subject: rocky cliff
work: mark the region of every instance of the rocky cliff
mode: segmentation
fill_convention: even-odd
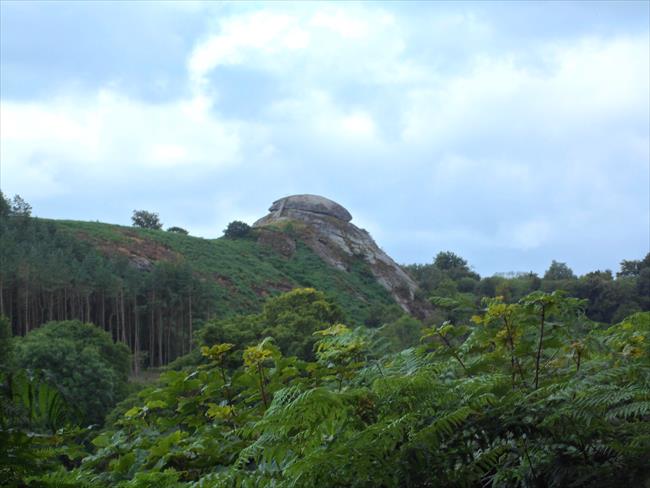
[[[319,256],[327,263],[336,268],[347,271],[355,260],[361,258],[367,263],[374,277],[393,297],[398,304],[406,311],[420,317],[427,316],[429,305],[416,297],[417,286],[413,279],[398,266],[384,251],[380,249],[366,230],[357,227],[351,223],[352,216],[344,207],[324,197],[313,195],[293,195],[275,201],[269,209],[270,213],[257,221],[252,225],[260,230],[260,241],[268,243],[280,251],[291,252],[295,247],[291,233],[283,232],[281,237],[275,234],[274,230],[290,228]]]

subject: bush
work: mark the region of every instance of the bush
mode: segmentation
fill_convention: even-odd
[[[180,227],[174,226],[167,228],[167,232],[177,233],[185,235],[188,235],[189,233],[188,231]]]
[[[247,224],[243,222],[239,221],[234,221],[229,223],[227,227],[224,231],[224,236],[231,239],[244,238],[249,236],[251,231],[251,227]]]
[[[17,342],[16,361],[18,366],[34,372],[41,372],[44,380],[57,387],[67,402],[78,410],[80,415],[80,423],[102,423],[105,415],[126,394],[129,369],[129,351],[126,345],[114,343],[109,334],[94,325],[75,321],[49,322],[38,329],[33,330]]]
[[[148,229],[160,230],[162,228],[162,224],[157,213],[150,212],[143,210],[134,210],[131,218],[133,226]]]

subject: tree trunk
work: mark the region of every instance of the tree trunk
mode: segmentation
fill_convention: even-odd
[[[150,305],[151,317],[150,325],[149,330],[149,351],[148,349],[149,357],[149,366],[152,367],[154,366],[154,327],[155,323],[154,316],[154,312],[155,292],[152,292]]]
[[[137,307],[137,297],[134,293],[133,300],[134,329],[133,354],[133,372],[135,376],[139,376],[139,329]]]
[[[171,321],[171,317],[167,316],[167,327],[165,333],[166,338],[165,357],[166,364],[170,362],[171,352],[171,325],[172,325]]]
[[[101,319],[101,323],[103,330],[106,330],[105,315],[106,311],[105,310],[105,293],[106,292],[102,291],[102,306]]]
[[[162,316],[161,307],[158,307],[158,365],[161,366],[163,365],[163,329]]]
[[[193,346],[193,333],[192,312],[192,295],[190,291],[189,298],[189,313],[188,311],[189,319],[189,350],[191,353]]]
[[[24,324],[25,330],[25,334],[30,331],[29,322],[29,290],[28,285],[26,285],[25,292],[25,326]]]
[[[127,344],[126,335],[126,319],[125,315],[124,296],[124,291],[122,288],[120,297],[121,305],[122,328],[122,332],[121,341],[126,344]]]

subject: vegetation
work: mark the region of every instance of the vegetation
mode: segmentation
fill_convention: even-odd
[[[513,273],[482,278],[469,267],[467,261],[450,252],[442,252],[437,255],[432,264],[422,265],[411,265],[405,267],[417,281],[425,298],[436,297],[434,304],[440,311],[445,309],[440,297],[453,299],[463,305],[438,315],[440,319],[451,318],[459,319],[461,315],[468,315],[475,307],[479,306],[483,298],[501,296],[508,302],[516,302],[526,295],[535,291],[552,292],[556,290],[564,290],[571,296],[587,300],[586,313],[591,320],[612,324],[619,322],[624,318],[635,312],[650,311],[650,253],[642,260],[625,260],[621,262],[621,268],[615,277],[610,270],[591,272],[579,277],[564,263],[553,261],[548,269],[541,278],[534,273]]]
[[[78,321],[49,322],[39,329],[31,331],[18,343],[15,353],[15,362],[17,367],[27,371],[29,375],[55,387],[61,394],[67,404],[74,407],[79,425],[101,424],[109,410],[126,395],[128,375],[130,370],[129,349],[123,344],[113,342],[109,334],[92,324],[85,324]]]
[[[133,210],[132,220],[133,226],[134,226],[146,229],[152,229],[157,230],[162,229],[162,224],[157,213],[150,212],[143,210]]]
[[[347,320],[354,324],[362,324],[372,309],[393,303],[389,293],[371,278],[361,262],[349,273],[332,270],[304,244],[298,242],[294,254],[288,259],[253,239],[199,239],[181,233],[87,222],[54,221],[29,217],[28,204],[2,199],[4,210],[0,218],[0,313],[10,317],[14,335],[23,335],[49,321],[77,320],[95,324],[110,333],[114,340],[127,344],[134,355],[132,370],[137,373],[140,368],[165,365],[193,349],[193,332],[208,320],[261,310],[266,297],[301,286],[317,287],[339,303]]]
[[[220,343],[230,343],[240,348],[268,337],[273,337],[275,344],[283,354],[306,359],[313,359],[314,332],[331,326],[343,320],[343,313],[340,307],[322,293],[312,288],[294,290],[271,299],[264,305],[262,313],[256,315],[236,316],[230,319],[209,321],[201,331],[202,341],[207,344]]]
[[[178,234],[188,235],[189,233],[188,231],[180,227],[176,226],[172,226],[167,229],[167,232],[180,233]]]
[[[408,267],[436,311],[423,322],[404,313],[359,261],[351,262],[348,274],[329,268],[299,240],[299,232],[291,231],[296,247],[288,257],[263,244],[256,230],[231,223],[224,239],[202,240],[173,229],[128,228],[96,223],[48,221],[31,217],[31,207],[20,198],[1,199],[0,208],[0,485],[20,487],[382,487],[609,487],[650,486],[650,297],[650,259],[622,261],[620,272],[598,271],[577,277],[565,263],[554,262],[541,278],[533,273],[481,278],[462,258],[450,252],[439,253],[432,264]],[[129,371],[162,366],[159,378],[138,386],[127,384]]]
[[[243,222],[239,221],[234,221],[229,223],[227,227],[224,231],[224,237],[232,239],[244,238],[250,236],[251,232],[251,227],[247,224]]]
[[[171,370],[117,411],[114,422],[92,440],[92,450],[79,462],[23,478],[34,486],[202,487],[243,486],[594,486],[599,487],[642,486],[650,480],[646,454],[650,448],[650,377],[649,356],[650,313],[636,313],[615,326],[601,327],[584,317],[584,301],[556,293],[536,292],[511,305],[498,298],[485,301],[485,310],[464,324],[443,323],[424,328],[420,346],[383,355],[377,329],[352,329],[338,323],[309,334],[315,339],[313,360],[284,356],[272,337],[240,345],[222,342],[201,346],[204,363],[181,371]],[[314,306],[315,292],[305,289],[269,303],[269,308],[290,312]]]
[[[188,265],[181,261],[135,261],[142,269],[138,269],[128,257],[121,255],[105,255],[94,245],[62,230],[55,223],[31,218],[18,218],[14,216],[0,220],[0,313],[11,317],[14,335],[25,335],[48,321],[63,321],[73,319],[95,324],[110,334],[114,340],[126,343],[135,354],[133,369],[137,372],[141,362],[149,366],[158,366],[188,351],[191,346],[192,324],[196,317],[205,318],[214,300],[212,291],[196,276]]]

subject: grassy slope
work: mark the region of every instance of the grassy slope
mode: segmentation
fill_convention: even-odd
[[[352,263],[350,273],[331,268],[299,240],[293,257],[287,258],[266,247],[257,243],[255,239],[205,239],[168,232],[133,228],[95,222],[65,221],[53,221],[62,231],[71,233],[91,242],[108,254],[122,252],[126,250],[151,257],[158,255],[160,259],[181,259],[189,263],[196,273],[214,285],[217,298],[216,316],[221,317],[236,313],[248,313],[259,310],[266,297],[297,287],[314,287],[333,297],[342,306],[350,323],[359,324],[363,322],[371,306],[394,303],[388,292],[375,281],[365,264],[360,260]]]

